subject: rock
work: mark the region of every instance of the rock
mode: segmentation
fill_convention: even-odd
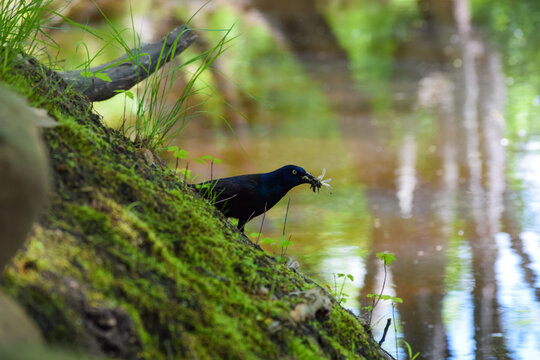
[[[0,346],[5,345],[23,345],[36,346],[42,344],[43,341],[41,333],[33,321],[28,317],[23,309],[11,298],[2,292],[0,290]]]
[[[36,126],[36,112],[27,102],[4,87],[0,85],[0,228],[0,272],[25,240],[33,222],[38,215],[44,202],[48,185],[48,160],[46,152]]]

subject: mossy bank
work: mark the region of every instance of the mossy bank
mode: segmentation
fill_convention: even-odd
[[[59,125],[41,129],[48,148],[52,170],[52,188],[47,205],[24,247],[1,276],[1,287],[16,299],[36,322],[48,344],[77,348],[101,356],[126,359],[251,359],[260,358],[317,359],[386,358],[355,316],[334,302],[298,317],[299,304],[314,302],[306,293],[310,288],[312,297],[327,297],[315,284],[271,257],[237,232],[213,207],[188,191],[174,172],[154,163],[121,134],[103,125],[89,103],[75,93],[70,93],[59,78],[33,61],[27,61],[3,81],[13,89],[27,97],[34,106],[46,109]]]

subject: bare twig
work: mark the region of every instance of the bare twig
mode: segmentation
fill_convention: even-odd
[[[281,238],[283,242],[285,238],[286,225],[290,204],[290,197],[288,200],[285,217],[283,227],[282,236]],[[284,255],[284,250],[283,245],[282,243],[281,250],[281,257],[285,256]]]
[[[188,169],[189,165],[189,161],[186,161],[186,167],[184,173],[184,177],[183,181],[184,185],[186,184],[186,180],[187,174],[189,170]]]
[[[220,200],[213,203],[215,205],[229,200],[234,198],[239,194],[235,194],[227,198],[223,199]],[[251,216],[255,213],[253,212],[250,217],[249,219],[251,219]]]
[[[256,243],[258,245],[261,235],[265,219],[267,208],[267,203],[265,203],[264,211],[263,213],[263,217],[261,223],[259,232]]]

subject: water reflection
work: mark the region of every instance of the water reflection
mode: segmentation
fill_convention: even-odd
[[[537,333],[540,316],[540,305],[535,299],[534,289],[531,289],[525,280],[523,274],[521,267],[521,257],[511,249],[510,237],[506,234],[502,233],[497,235],[497,243],[500,255],[497,261],[497,281],[500,287],[498,299],[503,309],[502,314],[502,322],[504,334],[493,334],[493,336],[504,336],[510,348],[513,349],[512,354],[512,358],[529,358],[533,354],[538,354],[540,350],[540,346]]]

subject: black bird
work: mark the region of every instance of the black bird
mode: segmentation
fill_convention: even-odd
[[[288,165],[268,173],[252,174],[223,178],[192,185],[203,197],[211,201],[225,216],[238,219],[238,228],[243,233],[245,224],[254,217],[258,216],[271,208],[293,187],[303,184],[311,184],[312,189],[320,188],[319,180],[308,173],[301,167],[293,165]]]

